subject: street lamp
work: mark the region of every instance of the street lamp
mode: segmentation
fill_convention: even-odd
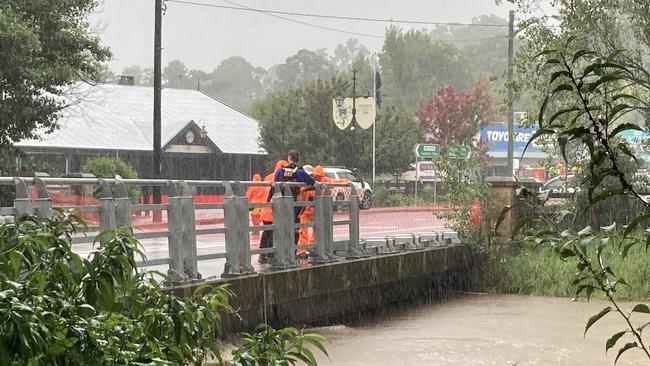
[[[339,94],[335,97],[335,101],[339,109],[343,109],[344,97]]]
[[[204,125],[202,125],[200,130],[199,133],[200,136],[202,140],[205,140],[207,136],[208,132],[207,134],[206,126]]]
[[[353,72],[352,99],[353,104],[352,107],[352,118],[350,130],[351,130],[353,134],[352,149],[352,160],[354,165],[356,158],[356,135],[355,131],[356,117],[356,76],[357,70],[353,67],[352,74]],[[339,112],[342,116],[346,114],[346,110],[344,104],[345,98],[339,94],[334,98],[337,106],[339,108]]]

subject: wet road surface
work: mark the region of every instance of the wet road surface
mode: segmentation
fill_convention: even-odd
[[[502,295],[465,295],[455,300],[443,303],[421,305],[399,312],[372,319],[369,324],[358,326],[336,326],[316,329],[330,338],[330,342],[326,346],[331,358],[319,357],[319,365],[357,366],[406,365],[567,365],[613,365],[618,349],[612,349],[605,356],[605,341],[613,334],[624,329],[621,319],[612,312],[593,326],[583,339],[585,321],[609,304],[600,301],[584,302],[573,302],[569,299]],[[618,365],[649,365],[640,350],[629,350],[619,360]],[[647,320],[647,316],[634,315],[633,320]],[[632,340],[624,337],[619,342],[619,347]],[[633,303],[623,303],[625,308],[634,307]]]

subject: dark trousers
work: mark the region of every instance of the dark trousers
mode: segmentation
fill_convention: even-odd
[[[261,237],[260,244],[260,248],[268,248],[273,247],[273,230],[264,230]],[[270,221],[266,221],[262,220],[262,224],[265,225],[269,225],[273,223]]]

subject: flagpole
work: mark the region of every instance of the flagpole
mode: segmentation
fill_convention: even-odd
[[[373,121],[372,130],[373,128],[372,135],[372,181],[374,186],[376,179],[376,134],[375,127],[377,118],[375,112],[375,121]],[[376,77],[377,69],[376,58],[376,54],[373,54],[373,73],[372,77],[373,81],[373,101],[375,104],[375,110],[377,106],[376,85]]]

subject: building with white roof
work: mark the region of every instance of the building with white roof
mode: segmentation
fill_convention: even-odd
[[[74,89],[74,102],[61,111],[58,121],[61,128],[49,134],[43,133],[38,140],[23,140],[15,145],[27,154],[44,154],[61,165],[61,171],[68,173],[79,172],[84,161],[91,157],[101,155],[117,156],[134,166],[141,177],[152,177],[151,167],[153,147],[153,87],[110,84],[89,85],[83,84]],[[267,153],[260,147],[259,123],[252,118],[197,90],[164,88],[162,92],[161,129],[163,177],[173,179],[250,179],[251,175],[262,162]]]

